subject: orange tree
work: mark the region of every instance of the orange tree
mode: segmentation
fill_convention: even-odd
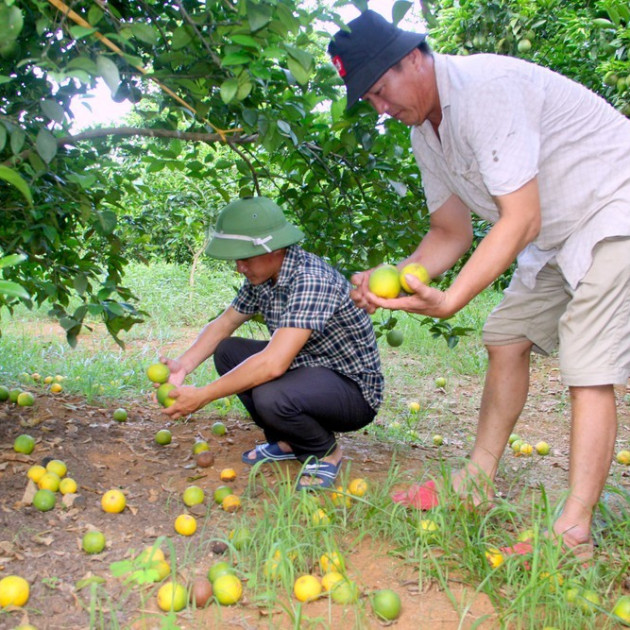
[[[167,245],[180,258],[195,257],[202,242],[186,239],[191,232],[201,235],[213,221],[216,209],[237,195],[268,194],[282,204],[307,233],[307,246],[347,272],[408,254],[426,228],[427,218],[420,177],[409,151],[408,129],[393,120],[381,120],[364,104],[345,114],[340,81],[325,55],[328,33],[343,23],[326,2],[290,0],[146,0],[135,2],[77,0],[69,5],[59,0],[0,0],[0,190],[3,216],[0,228],[0,256],[17,255],[21,263],[1,267],[0,306],[48,304],[73,342],[89,319],[101,318],[115,339],[144,315],[124,283],[124,269],[129,259],[163,255]],[[519,1],[425,0],[420,5],[436,50],[465,54],[484,50],[524,56],[555,67],[598,91],[621,109],[627,105],[627,5],[618,0],[581,4],[556,0]],[[136,110],[127,125],[72,132],[71,99],[89,91],[100,76],[117,99],[134,102]],[[392,3],[393,18],[400,19],[413,3],[402,1]],[[366,0],[334,3],[366,8]],[[171,227],[168,235],[155,232],[159,224]],[[479,222],[475,231],[480,239],[486,227]],[[24,288],[2,293],[2,285]]]

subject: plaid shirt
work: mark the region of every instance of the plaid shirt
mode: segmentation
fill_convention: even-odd
[[[240,313],[248,315],[262,314],[271,336],[278,328],[298,328],[311,330],[312,334],[288,369],[311,366],[326,367],[349,378],[357,383],[365,399],[373,409],[377,410],[383,398],[383,378],[372,322],[366,312],[356,307],[349,295],[350,285],[344,277],[321,259],[297,246],[288,247],[276,284],[269,280],[255,287],[246,280],[232,303],[232,307]]]

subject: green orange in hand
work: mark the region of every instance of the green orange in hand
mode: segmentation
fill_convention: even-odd
[[[175,403],[175,399],[168,396],[169,392],[176,388],[175,384],[169,383],[164,383],[157,389],[156,396],[159,403],[164,407],[169,407]]]

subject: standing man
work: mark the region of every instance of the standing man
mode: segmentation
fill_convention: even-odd
[[[420,169],[430,215],[430,227],[413,254],[398,266],[414,261],[422,263],[433,278],[451,267],[472,245],[471,211],[494,224],[446,292],[424,285],[410,275],[406,277],[415,294],[390,300],[379,299],[367,290],[368,271],[353,277],[355,302],[370,313],[381,306],[445,319],[460,310],[517,260],[518,266],[501,304],[490,314],[482,332],[489,359],[475,443],[467,465],[453,475],[452,486],[463,497],[472,490],[475,504],[491,498],[498,463],[528,395],[530,352],[548,353],[558,345],[561,375],[571,398],[571,443],[569,492],[553,532],[578,554],[592,553],[591,518],[604,486],[612,459],[617,426],[614,384],[625,384],[630,374],[630,122],[597,95],[561,75],[522,60],[486,54],[461,57],[435,54],[428,48],[424,35],[402,31],[371,10],[365,12],[336,34],[328,47],[333,63],[346,84],[349,108],[362,98],[382,114],[388,114],[411,127],[411,146]],[[394,496],[394,500],[425,510],[438,505],[435,484],[430,482]]]
[[[353,303],[349,295],[350,285],[344,277],[321,259],[297,246],[304,233],[287,221],[280,207],[265,197],[237,199],[221,211],[206,253],[216,258],[236,261],[236,270],[246,278],[231,305],[218,317],[205,326],[192,346],[175,360],[162,359],[171,370],[170,382],[179,387],[168,393],[176,402],[163,411],[173,419],[191,413],[219,398],[237,394],[256,424],[263,430],[266,442],[243,454],[242,462],[252,465],[261,461],[297,459],[305,464],[297,487],[327,487],[333,484],[342,464],[342,454],[334,433],[358,430],[372,421],[382,400],[383,380],[375,337],[370,317]],[[182,386],[184,378],[212,355],[220,378],[203,387]],[[268,341],[231,337],[239,327],[258,313],[262,315],[271,337]]]

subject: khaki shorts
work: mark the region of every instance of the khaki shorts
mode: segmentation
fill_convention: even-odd
[[[547,355],[558,346],[560,369],[563,383],[569,386],[591,386],[609,384],[626,384],[630,374],[630,237],[600,241],[594,249],[591,267],[575,290],[570,287],[556,264],[547,264],[538,275],[534,289],[529,289],[522,284],[517,270],[504,294],[504,300],[490,313],[483,330],[483,340],[486,345],[505,345],[530,340],[534,345],[534,350]]]

